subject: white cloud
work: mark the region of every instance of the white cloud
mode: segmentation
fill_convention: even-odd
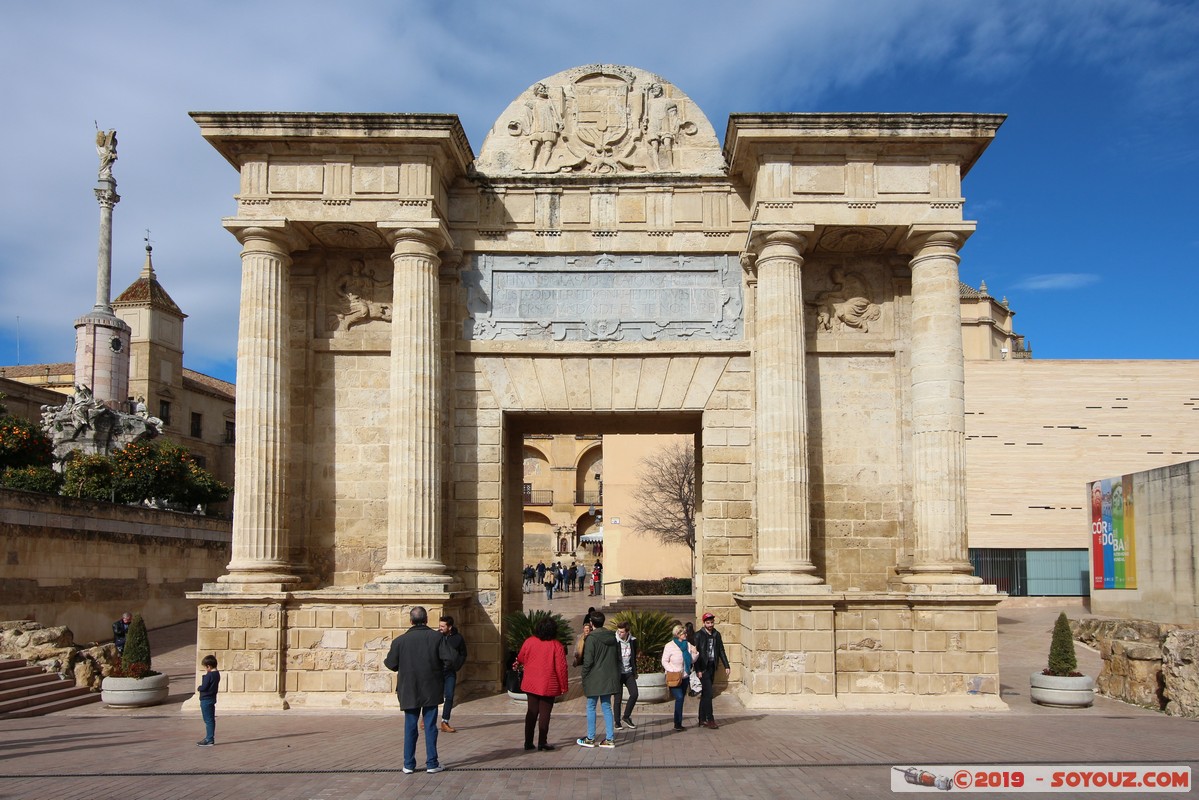
[[[120,158],[114,169],[123,199],[114,212],[113,291],[133,281],[142,262],[142,229],[151,228],[160,280],[187,314],[187,363],[215,363],[232,358],[235,347],[239,272],[238,245],[219,225],[235,209],[236,173],[201,140],[189,110],[391,111],[457,113],[477,154],[494,119],[519,92],[543,77],[586,62],[626,63],[659,73],[694,98],[722,136],[729,112],[828,109],[842,93],[910,74],[913,86],[881,111],[921,110],[921,82],[962,74],[981,86],[1007,85],[1049,58],[1065,58],[1114,76],[1144,108],[1170,108],[1181,127],[1192,118],[1199,77],[1192,49],[1199,32],[1199,15],[1192,7],[1150,0],[1132,4],[1103,0],[1052,3],[1030,0],[985,4],[946,0],[796,3],[792,0],[667,2],[551,3],[535,0],[428,3],[385,0],[260,2],[217,0],[203,4],[58,2],[10,4],[0,31],[0,71],[9,77],[0,88],[6,185],[0,204],[0,363],[12,362],[16,316],[21,317],[22,361],[71,359],[74,318],[91,308],[94,296],[98,212],[94,197],[93,120],[120,133]]]
[[[1096,283],[1100,280],[1100,276],[1092,273],[1048,273],[1030,276],[1017,282],[1014,288],[1032,291],[1044,291],[1076,289]]]

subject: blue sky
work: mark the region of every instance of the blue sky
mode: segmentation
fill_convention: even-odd
[[[94,304],[98,209],[92,191],[95,179],[94,122],[120,136],[112,266],[114,294],[134,280],[143,262],[143,231],[150,228],[158,277],[187,315],[185,365],[232,380],[236,343],[239,247],[219,221],[235,212],[236,172],[202,140],[188,110],[446,112],[459,114],[476,154],[493,121],[516,95],[541,78],[587,62],[623,63],[658,73],[696,100],[722,136],[730,113],[786,111],[983,112],[1009,114],[996,139],[965,180],[966,214],[979,228],[962,252],[962,279],[1008,298],[1037,358],[1199,358],[1199,340],[1187,310],[1199,294],[1199,47],[1199,6],[1194,3],[1012,0],[999,3],[909,2],[559,2],[251,2],[9,3],[0,32],[5,190],[0,197],[0,362],[19,363],[73,360],[73,320]]]

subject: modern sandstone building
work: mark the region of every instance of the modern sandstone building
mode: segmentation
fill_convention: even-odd
[[[502,616],[521,605],[524,437],[528,434],[683,434],[699,441],[698,607],[719,614],[733,665],[732,679],[749,707],[999,709],[995,590],[976,579],[967,556],[964,376],[957,254],[975,227],[962,219],[962,180],[993,138],[1004,117],[979,114],[739,114],[729,118],[723,149],[703,112],[678,88],[637,68],[593,64],[537,82],[509,105],[475,155],[454,115],[259,113],[194,113],[202,134],[240,173],[236,215],[224,224],[243,243],[233,557],[228,573],[199,593],[199,648],[230,668],[226,706],[274,708],[391,705],[391,677],[380,660],[414,603],[455,614],[472,647],[464,678],[476,692],[498,690],[503,665]]]

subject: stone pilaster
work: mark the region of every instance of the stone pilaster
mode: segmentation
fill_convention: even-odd
[[[770,232],[762,237],[756,263],[758,280],[756,295],[754,349],[756,399],[757,527],[755,562],[744,583],[746,593],[790,593],[823,583],[811,559],[804,313],[801,276],[802,252],[808,241],[802,234],[790,230]]]
[[[968,559],[965,493],[965,463],[964,374],[959,295],[958,249],[971,229],[956,230],[912,228],[906,247],[912,254],[911,366],[913,489],[915,549],[911,572],[902,578],[908,584],[980,583]]]
[[[237,372],[236,416],[238,427],[235,456],[233,538],[229,573],[218,579],[220,583],[237,585],[246,590],[279,590],[300,581],[290,570],[287,520],[285,510],[287,472],[286,443],[290,392],[287,356],[290,251],[286,221],[263,220],[234,231],[243,245]]]
[[[441,558],[442,429],[441,424],[444,390],[440,375],[439,234],[411,227],[389,231],[394,269],[391,341],[389,489],[387,559],[375,582],[406,593],[437,593],[447,591],[450,581]]]

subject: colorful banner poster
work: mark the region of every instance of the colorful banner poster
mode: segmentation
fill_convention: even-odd
[[[1091,501],[1092,545],[1093,589],[1136,589],[1135,535],[1132,475],[1116,478],[1092,482],[1088,487]]]

